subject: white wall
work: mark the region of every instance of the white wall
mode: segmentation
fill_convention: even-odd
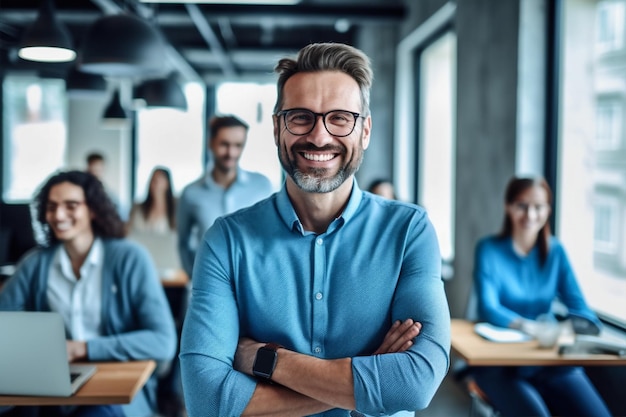
[[[106,186],[117,195],[122,208],[130,207],[131,179],[131,136],[130,127],[113,129],[104,127],[101,119],[102,114],[110,99],[110,94],[100,98],[70,98],[68,110],[68,134],[67,159],[69,168],[86,169],[86,156],[91,152],[99,152],[103,154],[106,160],[106,171],[104,181]]]

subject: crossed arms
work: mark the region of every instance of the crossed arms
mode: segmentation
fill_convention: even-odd
[[[250,401],[243,414],[245,416],[286,416],[315,414],[333,408],[354,409],[355,405],[351,362],[351,358],[325,360],[301,354],[282,348],[277,350],[279,358],[271,380],[280,385],[258,384]],[[421,323],[408,319],[403,322],[396,321],[387,334],[382,344],[373,354],[380,354],[402,352],[410,347],[421,328]],[[236,370],[252,375],[252,367],[257,350],[264,345],[249,338],[240,338],[234,364]]]

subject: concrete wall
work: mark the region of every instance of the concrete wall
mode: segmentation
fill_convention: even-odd
[[[396,32],[394,27],[382,26],[375,29],[363,31],[359,34],[358,46],[371,58],[374,75],[374,81],[371,92],[370,107],[373,121],[370,145],[366,152],[362,166],[357,175],[357,180],[361,188],[366,189],[372,180],[382,177],[392,179],[393,161],[393,107],[394,93],[395,61],[395,48],[389,46],[396,44]]]
[[[480,237],[498,230],[503,214],[503,191],[508,180],[515,172],[516,155],[517,91],[519,1],[509,0],[502,2],[486,0],[464,0],[457,4],[456,24],[458,60],[457,77],[457,105],[456,224],[454,279],[450,281],[448,291],[452,316],[457,317],[463,316],[472,276],[474,246]]]

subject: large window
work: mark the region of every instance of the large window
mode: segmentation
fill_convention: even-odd
[[[561,112],[558,155],[558,194],[557,233],[565,244],[588,302],[604,318],[626,327],[626,309],[624,305],[626,298],[626,133],[624,128],[626,83],[626,50],[624,25],[626,20],[626,0],[563,0],[562,63],[560,108]]]
[[[51,173],[64,166],[66,161],[67,125],[67,102],[65,96],[65,82],[59,79],[43,79],[33,76],[7,75],[4,80],[3,87],[4,112],[3,116],[4,158],[2,165],[4,182],[2,200],[8,203],[19,203],[30,202],[36,190]]]
[[[152,171],[156,166],[164,166],[171,171],[173,186],[173,192],[178,196],[186,185],[200,177],[204,171],[203,157],[205,152],[204,133],[206,127],[205,110],[205,93],[204,86],[199,83],[188,83],[183,86],[187,102],[187,111],[163,108],[139,110],[137,116],[137,155],[135,200],[141,201],[145,198],[148,188],[149,178]]]
[[[454,240],[455,144],[456,48],[456,34],[450,30],[438,38],[421,52],[420,57],[419,137],[417,185],[418,203],[427,209],[438,235],[442,258],[447,261],[452,261],[454,254]]]

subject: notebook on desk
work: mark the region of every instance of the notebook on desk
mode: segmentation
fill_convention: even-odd
[[[57,312],[21,312],[0,312],[0,337],[2,341],[0,345],[0,395],[64,396],[71,396],[96,372],[96,365],[77,365],[68,363],[64,325],[62,317]]]

